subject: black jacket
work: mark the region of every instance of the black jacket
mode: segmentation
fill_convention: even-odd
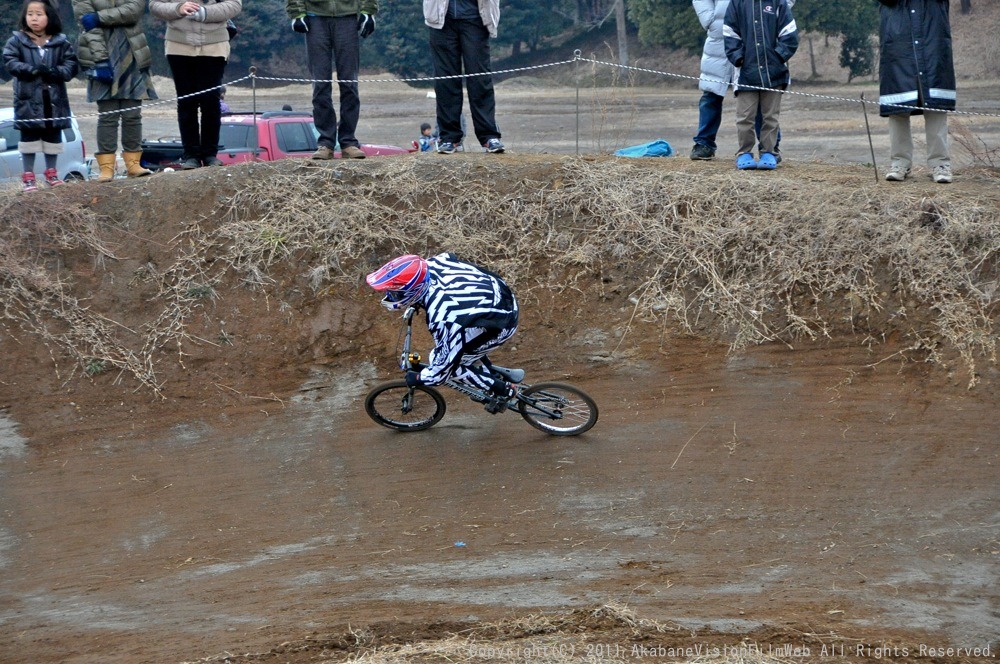
[[[889,106],[885,104],[898,104],[937,110],[954,110],[956,105],[956,83],[953,60],[948,0],[879,0],[880,6],[880,115],[885,116],[897,114],[919,114],[923,111]]]
[[[787,62],[797,50],[799,42],[796,24],[786,0],[731,0],[726,12],[723,28],[724,44],[727,58],[735,67],[740,67],[738,85],[772,89],[783,89],[791,82]]]
[[[71,127],[70,110],[65,82],[75,77],[79,70],[79,65],[73,44],[62,34],[54,35],[45,46],[39,47],[22,31],[16,31],[3,48],[3,64],[13,78],[13,88],[15,119],[15,127],[20,130],[29,128],[40,129],[48,127],[64,129]],[[54,67],[55,71],[48,78],[32,72],[41,65]],[[64,119],[46,123],[22,122],[28,119],[41,119],[46,117]],[[46,114],[46,100],[51,106]]]

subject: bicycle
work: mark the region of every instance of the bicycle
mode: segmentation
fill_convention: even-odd
[[[584,433],[594,426],[598,418],[598,407],[591,397],[575,386],[556,382],[547,382],[531,385],[524,383],[525,372],[520,369],[510,369],[496,365],[483,358],[482,369],[515,385],[517,394],[498,404],[493,394],[452,380],[445,381],[444,385],[470,397],[473,401],[494,406],[499,413],[505,410],[515,411],[532,426],[551,435],[572,436]],[[424,385],[408,386],[404,380],[395,380],[376,385],[365,398],[365,412],[378,424],[398,431],[411,432],[426,430],[439,422],[445,414],[446,403],[441,393],[433,387]],[[405,332],[399,364],[403,371],[418,371],[424,367],[420,362],[421,354],[411,351],[412,319],[417,309],[410,306],[403,314]]]

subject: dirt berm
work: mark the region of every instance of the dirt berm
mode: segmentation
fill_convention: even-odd
[[[291,160],[69,186],[34,194],[0,193],[0,323],[0,662],[364,661],[776,661],[829,660],[988,661],[1000,650],[1000,440],[995,430],[1000,374],[996,366],[1000,172],[969,168],[946,187],[918,178],[891,186],[867,168],[791,163],[772,173],[738,172],[727,162],[469,154],[326,163]],[[448,251],[490,267],[508,278],[522,302],[522,329],[493,359],[528,371],[528,381],[572,381],[592,395],[602,409],[598,425],[580,438],[545,437],[512,414],[494,415],[450,392],[445,420],[426,432],[400,434],[377,426],[363,413],[363,395],[379,381],[394,378],[399,317],[383,310],[362,276],[396,254]]]

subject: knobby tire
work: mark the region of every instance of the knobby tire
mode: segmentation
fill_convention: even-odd
[[[446,410],[446,404],[442,395],[435,389],[422,385],[413,387],[411,409],[404,413],[404,400],[411,390],[403,379],[381,384],[371,390],[365,400],[365,412],[377,423],[386,427],[405,432],[421,431],[431,427],[441,420]]]
[[[518,401],[518,410],[523,419],[532,426],[551,435],[566,436],[578,435],[589,430],[598,420],[598,407],[592,398],[581,390],[571,385],[553,382],[534,384],[523,390]],[[550,411],[554,416],[545,412]]]

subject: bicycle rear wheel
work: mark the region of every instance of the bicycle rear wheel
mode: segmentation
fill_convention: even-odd
[[[566,384],[551,382],[532,385],[518,394],[518,409],[523,419],[537,429],[553,435],[568,436],[577,435],[588,430],[598,421],[598,407],[591,397],[576,387]]]
[[[425,430],[440,421],[446,410],[445,400],[439,392],[432,388],[425,386],[408,387],[405,381],[399,380],[378,385],[370,391],[365,400],[365,411],[374,421],[383,426],[405,432]]]

